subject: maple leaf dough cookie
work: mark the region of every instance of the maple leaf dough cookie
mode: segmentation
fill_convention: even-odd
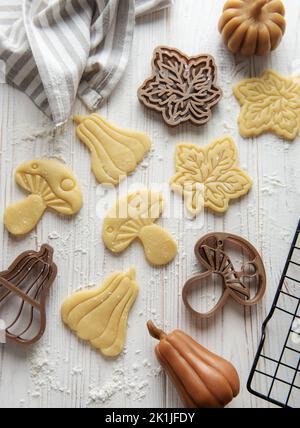
[[[177,173],[171,180],[170,185],[173,190],[180,193],[184,198],[187,210],[195,216],[201,212],[204,206],[218,213],[224,213],[228,209],[230,200],[236,199],[248,193],[252,185],[252,181],[243,170],[238,167],[238,157],[237,148],[231,137],[226,136],[215,141],[211,144],[203,148],[197,146],[192,144],[181,144],[177,146],[176,153],[176,167]]]
[[[78,292],[67,298],[62,306],[61,315],[64,322],[69,328],[75,332],[80,339],[90,342],[92,346],[101,351],[103,355],[110,357],[116,357],[122,352],[126,338],[127,322],[130,310],[136,299],[139,289],[135,279],[136,274],[135,269],[131,269],[128,273],[115,273],[107,279],[101,288],[93,290],[85,290]]]
[[[161,216],[163,209],[163,198],[161,193],[152,191],[145,189],[128,195],[123,198],[118,200],[116,204],[108,213],[104,221],[102,235],[103,240],[107,248],[115,254],[119,254],[126,250],[133,241],[137,239],[142,242],[147,260],[153,265],[158,266],[166,265],[174,259],[177,253],[177,245],[169,233],[159,226],[153,223]]]
[[[214,59],[212,56],[204,54],[192,57],[187,56],[177,49],[164,46],[159,46],[154,51],[152,63],[152,69],[153,73],[151,77],[145,81],[138,91],[138,97],[141,103],[147,107],[162,114],[163,118],[167,125],[173,127],[185,122],[189,122],[198,126],[206,124],[212,118],[212,109],[220,100],[222,96],[222,91],[217,85],[217,67]]]
[[[240,134],[246,138],[258,136],[266,132],[271,132],[287,140],[294,140],[300,130],[300,84],[292,78],[286,78],[271,70],[267,70],[260,78],[252,78],[244,80],[234,87],[234,94],[242,107],[238,122],[239,122]]]
[[[93,114],[89,116],[76,116],[72,119],[78,124],[77,130],[77,134],[80,140],[88,147],[91,152],[92,158],[92,170],[96,178],[99,183],[117,185],[128,175],[134,172],[138,165],[144,158],[150,150],[151,146],[151,142],[148,136],[144,133],[131,130],[122,130],[112,125],[97,114]]]
[[[47,160],[33,160],[25,163],[18,167],[15,174],[15,178],[20,187],[31,194],[25,199],[6,208],[4,215],[4,224],[10,233],[17,236],[25,235],[34,229],[48,207],[61,214],[68,216],[74,215],[81,209],[83,202],[83,197],[78,183],[72,172],[62,163],[56,160]]]

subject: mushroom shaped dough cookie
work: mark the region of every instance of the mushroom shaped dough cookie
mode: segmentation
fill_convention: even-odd
[[[148,190],[142,190],[128,195],[124,198],[117,201],[116,205],[110,210],[104,221],[102,235],[104,243],[109,250],[116,254],[123,252],[135,239],[139,239],[143,243],[146,258],[152,264],[156,266],[166,265],[174,259],[177,253],[177,245],[169,233],[154,223],[161,215],[163,211],[163,198],[161,193]]]
[[[75,214],[81,209],[83,201],[82,194],[77,181],[70,170],[62,163],[56,160],[33,160],[20,165],[16,171],[15,178],[17,183],[30,194],[26,199],[10,206],[5,210],[4,217],[4,224],[10,233],[17,236],[21,236],[26,234],[33,230],[38,223],[47,208],[51,208],[61,214],[69,216]]]

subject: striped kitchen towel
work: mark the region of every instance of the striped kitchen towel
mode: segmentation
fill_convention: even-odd
[[[6,82],[27,94],[37,106],[41,110],[58,126],[64,123],[69,119],[76,96],[80,98],[91,111],[97,109],[103,100],[109,96],[121,77],[126,67],[130,53],[135,23],[135,17],[170,5],[173,0],[0,0],[0,59],[5,65]]]

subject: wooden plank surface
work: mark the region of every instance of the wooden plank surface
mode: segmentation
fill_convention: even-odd
[[[111,98],[101,108],[100,113],[119,126],[142,130],[148,133],[153,141],[153,151],[127,183],[129,188],[162,185],[167,198],[170,194],[167,184],[174,171],[174,154],[176,143],[189,142],[204,145],[225,134],[230,134],[238,145],[241,165],[255,181],[250,195],[231,205],[227,215],[217,216],[208,212],[196,222],[181,219],[172,214],[160,221],[178,241],[179,253],[174,263],[162,269],[156,269],[148,265],[139,244],[132,245],[121,257],[114,257],[105,250],[100,238],[102,217],[117,195],[98,185],[90,171],[90,154],[77,139],[71,122],[63,132],[53,134],[50,123],[24,95],[4,84],[0,86],[0,218],[6,206],[22,197],[23,193],[13,181],[13,171],[24,160],[43,157],[56,157],[70,164],[81,183],[85,199],[84,207],[78,216],[68,220],[48,211],[34,233],[23,239],[11,238],[0,222],[0,267],[2,271],[21,252],[27,249],[37,249],[40,244],[48,242],[55,248],[55,259],[59,268],[59,276],[49,295],[47,306],[48,321],[46,334],[38,345],[27,350],[10,344],[0,346],[0,407],[180,407],[176,392],[159,368],[154,355],[154,342],[145,329],[145,322],[151,318],[168,331],[178,327],[183,329],[209,349],[231,360],[241,375],[242,391],[231,407],[264,407],[269,405],[246,392],[246,383],[260,336],[261,325],[271,305],[300,213],[299,161],[300,151],[300,137],[290,144],[270,135],[265,135],[253,140],[243,140],[239,135],[237,125],[239,107],[232,94],[232,86],[242,78],[258,75],[268,67],[285,75],[300,74],[300,8],[295,0],[285,0],[288,26],[286,35],[279,49],[266,58],[247,59],[231,56],[223,46],[216,26],[222,9],[223,0],[176,0],[172,10],[159,12],[138,20],[130,64],[124,77]],[[192,318],[182,305],[181,290],[186,279],[200,270],[193,255],[193,246],[197,239],[211,231],[226,231],[242,235],[256,245],[263,255],[268,275],[268,289],[264,301],[256,307],[246,310],[230,302],[221,314],[209,322],[199,322]],[[209,53],[215,56],[219,69],[219,81],[225,95],[209,124],[201,129],[186,126],[173,130],[168,129],[157,115],[141,108],[136,96],[137,88],[149,74],[152,50],[161,43],[179,48],[188,54]],[[126,270],[135,265],[141,292],[130,316],[126,350],[116,361],[107,360],[80,341],[61,324],[60,307],[63,300],[71,292],[88,285],[98,285],[113,272]],[[73,112],[85,114],[85,109],[78,100]],[[209,292],[215,299],[219,291],[216,284]],[[119,190],[121,194],[127,193],[124,183]],[[278,332],[285,326],[278,324]],[[200,293],[194,299],[199,301]]]

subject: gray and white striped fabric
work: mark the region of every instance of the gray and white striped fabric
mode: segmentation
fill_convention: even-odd
[[[169,5],[173,0],[0,0],[0,58],[5,64],[5,76],[7,83],[26,93],[38,107],[58,126],[64,123],[69,119],[76,96],[80,98],[91,111],[97,109],[103,100],[109,96],[121,77],[127,65],[132,43],[135,21],[135,17]]]

